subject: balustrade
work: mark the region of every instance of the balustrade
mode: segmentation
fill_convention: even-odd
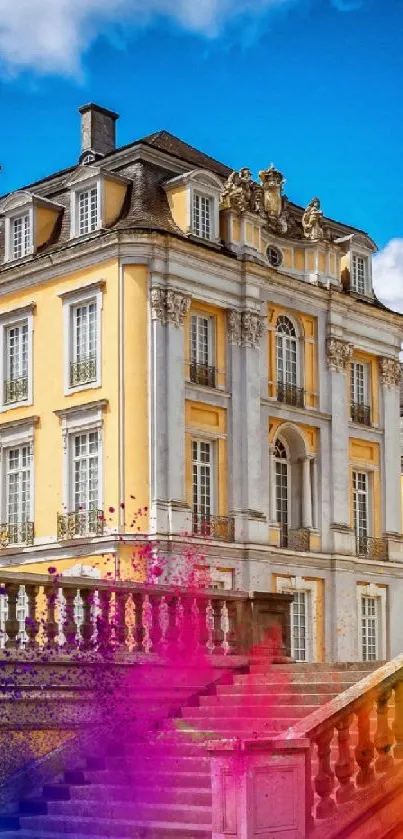
[[[204,589],[178,591],[165,586],[103,581],[86,578],[57,577],[29,574],[14,574],[9,571],[0,571],[0,597],[4,598],[0,628],[1,649],[8,651],[29,648],[51,653],[93,650],[101,652],[119,650],[146,654],[163,654],[173,648],[186,652],[202,650],[209,654],[229,655],[241,653],[265,640],[267,616],[272,604],[279,641],[278,655],[283,656],[286,652],[282,642],[289,644],[287,620],[291,596]],[[25,590],[24,601],[18,599]]]

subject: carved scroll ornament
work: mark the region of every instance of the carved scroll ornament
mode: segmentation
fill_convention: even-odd
[[[382,384],[389,388],[399,387],[401,379],[401,366],[399,360],[382,356],[379,360],[379,364],[380,376]]]
[[[152,318],[159,321],[163,324],[172,323],[178,328],[183,324],[185,316],[189,310],[191,302],[191,297],[173,289],[153,288],[151,291],[151,300]]]
[[[331,369],[337,372],[345,372],[348,363],[351,359],[353,351],[353,345],[347,342],[334,338],[328,338],[326,344],[326,349],[327,361],[330,368]]]
[[[266,320],[258,313],[249,311],[239,312],[233,310],[228,313],[228,331],[230,343],[245,346],[258,347],[261,337],[263,333]]]

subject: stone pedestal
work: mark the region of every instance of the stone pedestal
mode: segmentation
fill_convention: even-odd
[[[355,555],[356,551],[355,538],[354,530],[349,526],[339,523],[333,523],[330,527],[332,538],[332,553],[342,555]]]
[[[303,839],[306,835],[306,763],[309,746],[309,740],[284,741],[283,740],[223,741],[209,744],[212,770],[212,784],[213,824],[212,839],[284,839]]]

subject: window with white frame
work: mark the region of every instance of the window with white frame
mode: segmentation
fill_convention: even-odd
[[[362,651],[362,661],[376,661],[379,657],[378,651],[379,647],[379,613],[378,598],[367,595],[361,595],[361,629]]]
[[[211,239],[213,235],[213,198],[193,190],[193,197],[192,230],[195,235],[207,239]]]
[[[72,508],[75,512],[97,510],[99,503],[99,452],[98,429],[73,435],[71,443],[72,471]]]
[[[291,654],[294,659],[301,662],[309,660],[308,637],[308,601],[309,593],[306,591],[294,591],[294,599],[291,605]]]
[[[4,403],[9,404],[11,403],[25,401],[28,397],[28,320],[5,327],[5,369],[6,377],[4,383]]]
[[[277,375],[277,397],[278,401],[294,405],[298,407],[304,407],[304,393],[303,389],[299,387],[300,373],[298,346],[298,339],[296,329],[292,321],[286,315],[280,315],[277,320],[276,327],[276,353]]]
[[[76,192],[76,235],[84,235],[94,231],[99,227],[99,207],[98,186],[96,185],[88,189]]]
[[[65,339],[64,343],[65,355],[65,394],[77,389],[95,388],[101,386],[101,324],[102,302],[102,283],[90,287],[90,289],[70,293],[62,294],[63,304]]]
[[[9,251],[11,259],[19,259],[29,254],[32,249],[32,230],[31,217],[30,213],[24,213],[23,215],[15,216],[10,219],[10,244]]]
[[[278,577],[276,587],[278,592],[293,594],[293,601],[290,606],[290,616],[291,656],[297,661],[314,661],[318,659],[318,641],[320,628],[317,624],[317,613],[318,581],[305,579],[301,577]]]
[[[205,529],[209,526],[211,516],[213,512],[213,443],[201,440],[192,440],[191,444],[192,448],[192,485],[193,517],[194,531],[205,533]]]
[[[356,422],[370,426],[370,411],[369,388],[369,366],[367,363],[352,361],[350,367],[350,403],[351,419]]]
[[[97,375],[97,308],[96,299],[71,306],[71,341],[70,386],[74,387],[96,381]]]
[[[359,553],[367,554],[368,538],[370,533],[369,506],[369,475],[365,472],[357,471],[353,471],[353,496],[354,526],[357,543],[357,549]]]
[[[281,545],[286,547],[288,539],[287,539],[289,519],[289,466],[287,450],[281,440],[277,439],[274,448],[275,480],[276,500],[276,514],[277,522],[281,528]]]
[[[352,290],[353,290],[360,294],[366,294],[368,290],[368,257],[353,253],[351,259],[352,264],[351,279]]]
[[[213,318],[204,315],[192,314],[190,321],[190,380],[195,383],[212,387],[215,387],[215,373],[213,351],[214,344],[213,341],[214,327]]]
[[[31,541],[32,537],[31,506],[31,448],[29,444],[7,448],[4,452],[4,461],[5,465],[4,476],[4,502],[3,506],[5,518],[2,528],[2,538],[8,545],[17,544],[23,544]]]

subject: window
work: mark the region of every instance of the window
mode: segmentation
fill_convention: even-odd
[[[28,213],[23,215],[12,218],[10,223],[11,241],[10,251],[13,259],[18,259],[25,256],[31,252],[32,239],[31,230],[31,221],[30,214]]]
[[[352,289],[360,294],[366,294],[367,290],[368,261],[366,257],[354,254],[352,256]]]
[[[192,227],[194,235],[207,239],[212,239],[212,198],[197,192],[193,192],[193,222]]]
[[[83,235],[95,231],[99,226],[98,195],[98,187],[94,186],[88,190],[77,192],[77,235]]]
[[[318,661],[321,637],[320,621],[318,621],[318,587],[321,583],[320,580],[306,579],[302,577],[276,577],[276,590],[281,593],[293,593],[293,601],[290,605],[290,617],[291,655],[297,662]]]
[[[276,440],[274,453],[275,471],[276,503],[276,513],[277,523],[281,526],[280,539],[280,545],[286,547],[288,543],[289,502],[288,498],[289,492],[289,467],[286,448],[280,440]]]
[[[369,531],[369,502],[368,479],[368,473],[353,471],[353,495],[354,517],[354,526],[357,542],[357,552],[366,554],[367,550]]]
[[[70,366],[70,386],[74,387],[96,381],[97,376],[97,360],[96,356],[97,342],[97,309],[95,300],[72,307],[71,313],[72,317],[72,358]]]
[[[23,401],[28,398],[28,322],[26,321],[21,323],[6,327],[5,332],[6,378],[4,384],[4,400],[5,404]]]
[[[29,521],[31,513],[31,457],[29,444],[13,448],[9,448],[6,452],[5,495],[6,524],[2,526],[6,533],[7,545],[13,544],[26,543],[31,540],[31,527]]]
[[[213,365],[213,321],[211,317],[199,315],[192,315],[190,326],[190,380],[194,383],[215,388],[215,368]]]
[[[363,595],[361,598],[361,629],[362,651],[362,661],[376,661],[379,657],[378,651],[379,645],[378,610],[378,598],[373,596]]]
[[[73,461],[73,480],[72,484],[73,494],[72,502],[74,511],[85,510],[93,510],[98,508],[99,469],[98,446],[98,431],[92,431],[78,434],[73,437],[72,453]]]
[[[293,591],[294,599],[291,608],[291,654],[294,659],[301,662],[309,660],[308,649],[308,639],[307,635],[308,627],[308,591]]]
[[[268,261],[272,267],[280,267],[282,263],[283,257],[281,250],[273,245],[269,245],[266,250],[266,254]]]
[[[202,519],[209,519],[212,512],[212,503],[213,499],[212,494],[212,445],[208,442],[192,440],[192,463],[193,485],[193,508],[194,514]]]
[[[360,362],[352,362],[350,369],[350,401],[351,419],[356,422],[366,425],[370,425],[371,417],[370,417],[369,394],[369,372],[368,365]]]
[[[288,317],[282,315],[277,318],[276,331],[277,369],[277,398],[279,401],[303,407],[304,403],[304,392],[302,388],[297,387],[299,378],[297,336],[295,326]]]

